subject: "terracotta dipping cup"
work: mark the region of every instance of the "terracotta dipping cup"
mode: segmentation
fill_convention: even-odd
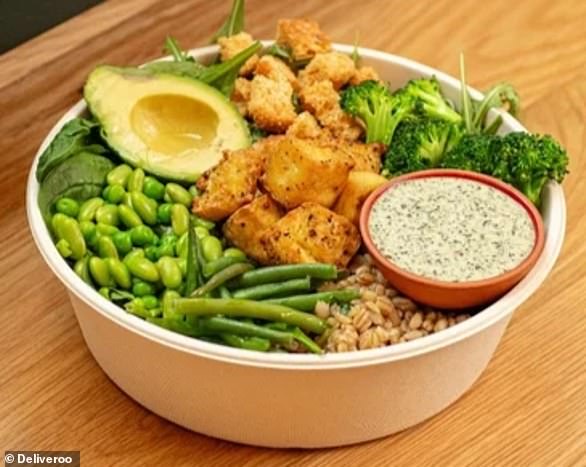
[[[441,169],[433,169],[412,173],[397,177],[373,192],[366,200],[361,210],[360,229],[364,244],[378,267],[389,282],[406,295],[423,304],[444,309],[464,309],[486,304],[498,298],[520,281],[535,264],[544,246],[544,227],[540,214],[533,204],[520,192],[510,185],[490,176],[463,170]],[[483,183],[499,190],[524,208],[531,220],[535,231],[535,243],[529,255],[515,268],[497,276],[483,280],[459,282],[439,281],[414,274],[400,268],[384,256],[378,249],[372,240],[368,225],[371,211],[373,206],[381,195],[401,183],[407,183],[412,180],[433,177],[446,177],[461,178]]]

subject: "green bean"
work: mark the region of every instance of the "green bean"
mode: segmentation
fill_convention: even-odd
[[[238,276],[247,271],[251,270],[253,266],[247,263],[238,263],[227,267],[214,275],[203,285],[194,291],[190,296],[200,297],[211,292],[228,281]]]
[[[124,289],[129,289],[132,284],[130,273],[127,267],[123,262],[116,258],[110,257],[106,259],[107,265],[112,278],[118,286]]]
[[[159,306],[159,302],[156,296],[152,295],[146,295],[142,297],[142,298],[144,305],[147,310],[151,310]]]
[[[133,257],[125,261],[125,263],[131,273],[136,277],[148,282],[157,282],[160,277],[159,272],[155,264],[146,258],[142,257]]]
[[[171,208],[171,223],[174,233],[179,236],[188,231],[190,221],[190,217],[188,209],[184,205],[180,204],[174,204]]]
[[[203,337],[204,335],[203,331],[200,330],[199,326],[195,326],[189,323],[187,323],[174,317],[166,317],[163,313],[164,318],[157,318],[147,317],[146,321],[153,324],[176,333],[192,337]]]
[[[98,208],[95,216],[97,223],[101,223],[110,225],[117,226],[119,221],[118,210],[116,206],[111,204],[107,204]]]
[[[144,180],[143,193],[150,198],[157,200],[162,200],[165,192],[165,186],[159,181],[155,178],[150,176],[146,176]]]
[[[156,236],[150,227],[143,225],[139,225],[130,229],[130,233],[133,245],[138,246],[150,245],[154,244],[156,240]]]
[[[78,223],[76,220],[61,213],[56,213],[52,219],[52,226],[56,235],[59,240],[64,239],[67,243],[68,249],[71,251],[70,255],[72,258],[77,260],[82,258],[85,254],[87,250],[85,240],[83,236]],[[65,252],[63,241],[60,248]]]
[[[220,293],[220,298],[222,298],[227,299],[232,297],[232,296],[228,288],[224,285],[223,285],[218,288]]]
[[[126,193],[123,186],[119,184],[115,184],[113,185],[109,185],[104,189],[103,197],[110,203],[114,204],[118,204],[122,202]]]
[[[118,259],[119,257],[117,249],[111,237],[103,235],[100,235],[97,241],[98,253],[101,258],[113,258]]]
[[[223,315],[227,317],[239,317],[282,322],[296,326],[304,330],[320,334],[326,330],[326,323],[316,316],[279,305],[249,300],[231,299],[189,298],[174,298],[169,303],[170,311],[191,316],[198,316]]]
[[[90,257],[86,256],[76,261],[74,265],[74,270],[77,275],[85,282],[90,285],[92,285],[91,279],[89,273],[89,268],[88,266],[89,258]]]
[[[78,202],[72,198],[63,197],[58,200],[55,207],[56,211],[65,215],[75,218],[78,216],[80,207]]]
[[[173,258],[166,256],[161,258],[157,263],[159,274],[162,282],[165,287],[169,289],[174,289],[178,288],[181,284],[182,279],[182,275],[181,270],[179,266]]]
[[[360,292],[356,289],[344,289],[340,290],[337,290],[325,292],[301,295],[269,299],[263,301],[283,305],[302,311],[309,312],[313,312],[318,301],[329,303],[335,302],[340,303],[346,303],[358,298],[360,298]]]
[[[143,170],[137,167],[129,176],[127,184],[127,191],[131,192],[135,191],[136,192],[142,192],[143,188],[144,181],[145,175]]]
[[[71,248],[68,242],[64,239],[59,239],[55,245],[60,255],[64,258],[69,258],[72,254]]]
[[[99,257],[94,256],[89,259],[89,270],[92,277],[96,283],[100,286],[105,287],[109,287],[113,285],[113,284],[109,269],[106,261]]]
[[[155,292],[155,287],[150,283],[146,282],[139,279],[133,279],[132,292],[135,296],[140,297],[147,295],[153,295]]]
[[[331,280],[337,278],[337,272],[334,265],[322,263],[307,263],[305,264],[295,264],[276,266],[272,266],[256,269],[245,274],[229,285],[235,288],[240,288],[249,287],[274,282],[278,282],[292,279],[308,277],[319,279],[324,279]]]
[[[152,199],[148,197],[141,192],[137,191],[132,191],[130,194],[133,208],[135,212],[139,215],[143,222],[150,225],[153,225],[157,223],[157,203]]]
[[[274,283],[264,284],[236,290],[233,293],[233,297],[237,298],[254,300],[258,300],[270,297],[281,296],[297,292],[309,291],[311,288],[311,279],[307,277],[302,279],[292,279],[287,281]]]
[[[123,232],[117,232],[112,235],[112,239],[120,255],[124,255],[132,250],[132,242],[131,235],[129,231]]]
[[[158,206],[157,211],[157,218],[159,223],[166,224],[170,224],[171,220],[171,210],[172,204],[168,203],[163,203]]]
[[[320,354],[323,353],[322,348],[318,345],[298,328],[297,327],[291,332],[296,340],[306,347],[306,349],[314,353]]]
[[[224,257],[228,257],[243,260],[241,261],[246,261],[247,257],[245,253],[241,250],[237,248],[231,247],[224,250],[223,255]]]
[[[102,235],[111,236],[119,232],[119,229],[115,226],[107,224],[101,223],[97,223],[96,226],[96,230],[98,234]]]
[[[101,198],[91,198],[85,201],[80,207],[78,217],[78,221],[93,221],[95,217],[98,208],[105,204],[105,201]]]
[[[215,223],[211,221],[198,217],[194,217],[194,225],[197,227],[201,227],[209,231],[215,227]]]
[[[254,324],[218,316],[206,318],[200,318],[198,323],[202,331],[213,334],[226,333],[243,336],[255,337],[267,339],[277,343],[289,345],[293,343],[293,337],[291,333],[278,331]]]
[[[118,211],[119,217],[123,224],[128,228],[132,228],[143,224],[143,223],[139,215],[132,208],[125,204],[119,204],[118,207]]]
[[[265,352],[269,350],[271,346],[271,342],[267,339],[256,337],[243,337],[231,334],[221,334],[220,336],[224,342],[228,345],[232,347],[248,350],[258,351]]]
[[[207,263],[203,266],[202,271],[203,276],[207,279],[220,271],[233,264],[241,263],[246,261],[240,258],[224,256],[213,261]]]
[[[123,164],[118,166],[108,173],[106,180],[109,185],[115,185],[117,184],[122,186],[123,188],[126,187],[128,180],[133,171],[131,167],[125,164]]]
[[[174,204],[175,203],[181,204],[186,207],[190,207],[192,202],[192,197],[190,193],[184,188],[182,186],[175,183],[168,183],[165,187],[165,192]]]
[[[202,253],[204,257],[207,262],[216,260],[222,257],[223,250],[221,242],[217,237],[210,235],[202,239],[201,240]]]

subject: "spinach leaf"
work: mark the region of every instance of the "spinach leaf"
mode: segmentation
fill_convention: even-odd
[[[252,143],[254,143],[268,136],[268,133],[264,130],[260,128],[253,122],[247,121],[247,122]]]
[[[228,37],[244,31],[245,27],[245,4],[244,0],[234,0],[233,2],[231,11],[228,17],[216,33],[212,36],[211,43],[216,43],[219,37]]]
[[[75,118],[64,125],[56,136],[40,157],[36,172],[36,177],[40,184],[51,170],[63,162],[91,144],[90,139],[92,129],[96,128],[99,124],[82,118]],[[96,152],[96,145],[91,145],[92,152]],[[100,152],[105,152],[104,148],[100,146]]]
[[[286,62],[290,64],[293,60],[290,48],[274,43],[265,49],[265,54],[271,55],[280,58]]]
[[[70,157],[48,173],[40,185],[38,197],[38,204],[42,214],[46,221],[50,218],[53,205],[58,199],[64,196],[70,197],[80,202],[95,196],[99,196],[106,181],[106,176],[114,167],[114,163],[106,157],[88,152],[83,151]]]

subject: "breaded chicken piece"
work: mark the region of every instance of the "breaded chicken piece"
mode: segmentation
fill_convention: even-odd
[[[352,59],[348,56],[339,52],[318,53],[299,74],[299,78],[303,86],[320,81],[327,80],[331,81],[335,90],[339,90],[343,86],[349,82],[351,78],[355,75],[356,71],[355,65]]]
[[[221,61],[227,61],[253,44],[254,40],[251,35],[245,32],[226,37],[219,37],[217,41],[220,47],[220,57]],[[255,54],[248,59],[242,66],[239,71],[240,76],[248,76],[253,72],[259,59],[258,55]]]
[[[199,196],[194,198],[193,202],[192,211],[199,216],[212,221],[219,221],[229,216],[239,208],[252,201],[257,189],[257,183],[263,171],[266,160],[262,148],[256,145],[249,148],[233,151],[226,151],[222,159],[218,165],[203,175],[197,182],[197,187],[204,192]]]
[[[359,84],[364,81],[370,80],[381,81],[380,77],[377,72],[373,67],[367,66],[363,66],[356,69],[354,73],[349,82],[351,85],[355,85]]]
[[[284,61],[276,57],[269,55],[263,55],[257,63],[254,71],[255,75],[261,75],[275,81],[285,81],[289,83],[295,91],[299,89],[299,84],[297,78],[294,73]]]
[[[291,211],[264,232],[261,238],[261,242],[265,247],[270,264],[282,264],[316,262],[331,263],[341,268],[345,268],[360,246],[360,235],[355,226],[347,219],[316,203],[308,202]]]
[[[370,143],[368,144],[356,142],[346,142],[342,143],[337,143],[336,147],[348,154],[354,163],[353,171],[362,171],[380,173],[381,167],[381,158],[386,148],[384,144],[378,143]]]
[[[268,257],[265,249],[263,245],[260,241],[261,236],[265,230],[277,222],[284,214],[283,209],[268,195],[264,194],[256,198],[250,203],[240,208],[230,216],[223,226],[223,231],[226,238],[235,246],[243,251],[251,258],[259,262],[264,264],[268,263]]]
[[[250,90],[250,99],[247,106],[248,112],[258,127],[272,133],[284,133],[293,122],[297,115],[292,101],[293,89],[291,85],[286,81],[275,81],[261,75],[256,75],[251,83]]]
[[[306,19],[280,19],[277,24],[277,43],[290,49],[294,60],[299,61],[305,61],[310,59],[318,53],[328,52],[331,48],[331,44],[330,40],[326,34],[322,32],[317,22]]]
[[[304,109],[310,112],[316,117],[320,124],[329,130],[334,138],[338,138],[349,141],[355,141],[362,135],[363,129],[359,122],[350,116],[343,112],[339,104],[340,97],[334,88],[332,82],[328,80],[315,82],[303,87],[299,94],[300,101]]]
[[[350,157],[343,152],[329,147],[325,147],[314,141],[290,137],[285,137],[267,149],[266,169],[261,181],[264,188],[275,200],[288,209],[292,209],[308,201],[313,201],[327,207],[332,206],[338,196],[342,191],[346,182],[349,171],[353,168],[353,163]]]
[[[319,138],[322,133],[322,129],[315,118],[311,113],[305,111],[296,116],[294,121],[288,129],[286,133],[287,136],[295,137],[303,139]]]
[[[237,78],[234,83],[234,87],[230,99],[236,106],[242,116],[246,116],[248,113],[247,104],[250,99],[251,91],[251,81],[244,78]]]

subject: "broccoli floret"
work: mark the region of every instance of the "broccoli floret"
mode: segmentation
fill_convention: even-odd
[[[413,107],[412,99],[408,96],[393,96],[387,86],[373,80],[367,80],[355,86],[351,86],[342,92],[340,103],[342,109],[347,113],[362,120],[366,127],[366,143],[379,142],[388,145],[396,128],[403,118],[411,112]]]
[[[562,181],[567,172],[568,158],[566,151],[550,136],[534,135],[522,132],[513,132],[504,136],[481,134],[464,136],[455,148],[444,157],[441,167],[454,168],[477,171],[496,177],[514,186],[526,195],[535,205],[539,206],[541,199],[541,193],[545,184],[549,180]]]
[[[386,174],[395,175],[436,167],[445,153],[451,150],[458,142],[462,136],[462,131],[461,127],[442,120],[422,119],[410,119],[403,121],[397,128],[385,157],[383,165]]]
[[[413,98],[415,105],[415,110],[418,114],[432,118],[444,120],[456,124],[462,122],[462,117],[449,103],[442,95],[439,83],[436,78],[422,78],[409,81],[406,85],[394,94],[399,95],[404,94]]]

